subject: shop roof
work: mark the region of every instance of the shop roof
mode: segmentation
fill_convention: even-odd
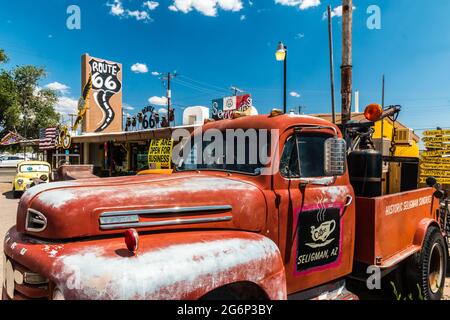
[[[179,126],[167,128],[162,128],[152,129],[137,131],[128,131],[109,133],[87,133],[80,135],[72,137],[72,143],[82,143],[86,142],[93,143],[102,143],[111,141],[116,142],[133,142],[144,141],[154,139],[164,138],[168,138],[172,136],[172,132],[177,129],[185,129],[192,132],[196,126],[194,125],[187,126]]]

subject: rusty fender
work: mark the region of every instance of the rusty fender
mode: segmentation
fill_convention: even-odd
[[[415,246],[416,246],[420,249],[417,251],[420,251],[422,247],[428,229],[432,226],[434,226],[440,229],[440,227],[437,221],[433,219],[429,218],[424,218],[419,222],[414,238],[413,242]]]
[[[244,281],[256,284],[264,291],[269,299],[287,299],[284,265],[277,245],[270,239],[258,234],[236,231],[203,231],[140,235],[139,252],[135,256],[127,250],[123,238],[83,241],[61,244],[36,241],[20,234],[14,228],[9,231],[5,240],[5,253],[16,262],[50,279],[51,283],[62,292],[66,299],[197,299],[217,288],[233,283]]]

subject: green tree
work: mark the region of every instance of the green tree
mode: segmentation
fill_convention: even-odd
[[[54,106],[57,101],[57,95],[53,90],[47,89],[39,89],[38,82],[46,76],[45,70],[31,65],[21,66],[14,69],[12,73],[16,90],[16,94],[17,108],[19,112],[19,122],[16,127],[19,133],[29,139],[35,139],[39,137],[39,129],[57,124],[59,120],[59,115],[54,111]]]
[[[0,70],[0,134],[3,135],[9,131],[13,131],[18,133],[28,139],[37,139],[39,136],[39,129],[51,126],[57,125],[59,121],[59,115],[55,112],[54,107],[57,101],[57,96],[55,91],[48,89],[42,89],[38,86],[41,80],[46,77],[45,69],[29,65],[15,67],[13,70]],[[0,62],[6,62],[8,58],[2,49],[0,49]]]
[[[8,58],[6,54],[3,49],[0,48],[0,63],[3,63],[8,61]]]
[[[20,121],[19,114],[20,116],[20,111],[17,104],[17,100],[16,87],[11,73],[4,70],[0,72],[0,132],[1,136],[2,136],[9,131],[15,131]]]

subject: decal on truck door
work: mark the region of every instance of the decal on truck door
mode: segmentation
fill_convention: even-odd
[[[297,234],[297,238],[296,269],[297,273],[302,273],[306,271],[311,271],[314,269],[324,267],[337,262],[340,255],[341,245],[341,231],[340,216],[341,210],[335,207],[329,208],[321,207],[321,208],[309,211],[303,211],[299,213],[296,226]]]

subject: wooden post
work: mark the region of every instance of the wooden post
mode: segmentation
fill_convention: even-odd
[[[332,123],[335,124],[336,122],[335,101],[335,93],[334,72],[334,62],[333,41],[332,23],[331,10],[331,6],[329,5],[327,9],[328,18],[328,22],[329,44],[329,50],[330,68],[330,72],[331,92],[332,114]]]
[[[342,15],[342,55],[341,78],[341,82],[342,110],[341,114],[342,120],[342,124],[345,125],[351,118],[352,89],[352,11],[353,7],[352,0],[343,0]]]

